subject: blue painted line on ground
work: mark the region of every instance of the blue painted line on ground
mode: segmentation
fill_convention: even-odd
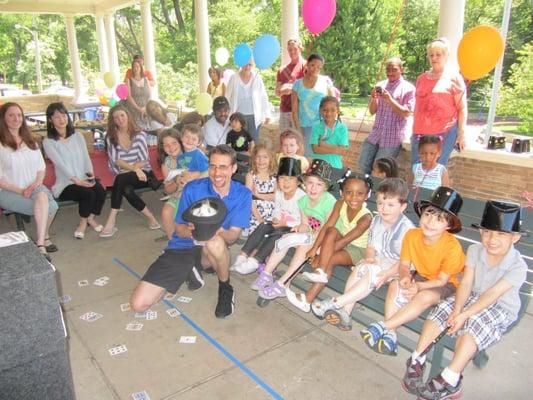
[[[160,301],[168,307],[176,309],[180,314],[181,319],[188,323],[193,329],[201,335],[227,358],[239,368],[243,372],[268,393],[273,398],[277,400],[283,400],[283,397],[278,393],[244,364],[234,356],[217,341],[172,303],[165,298]],[[133,269],[123,262],[116,258],[113,258],[113,261],[132,275],[138,279],[142,277]]]

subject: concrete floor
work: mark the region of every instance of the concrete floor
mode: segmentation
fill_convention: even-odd
[[[131,311],[121,312],[120,305],[127,302],[137,279],[123,265],[142,275],[166,244],[154,241],[163,232],[149,230],[144,219],[126,203],[118,221],[119,231],[113,239],[102,239],[89,229],[84,240],[76,240],[72,236],[77,220],[77,206],[62,207],[52,228],[52,238],[61,250],[52,256],[57,269],[60,295],[70,295],[72,300],[63,305],[68,332],[69,351],[77,400],[131,399],[134,392],[146,391],[150,399],[261,399],[274,398],[297,399],[404,399],[415,398],[402,391],[400,383],[408,353],[401,349],[397,358],[376,354],[365,347],[358,333],[362,326],[355,324],[352,332],[343,332],[293,307],[284,299],[272,302],[266,309],[256,306],[256,294],[248,288],[255,275],[243,277],[235,275],[231,277],[236,295],[236,313],[224,321],[213,316],[217,298],[217,281],[215,275],[206,275],[206,287],[192,294],[183,286],[176,295],[192,297],[190,304],[172,300],[192,323],[179,317],[173,318],[166,314],[167,305],[160,303],[151,309],[157,312],[157,320],[136,319]],[[517,328],[504,337],[501,343],[489,350],[490,362],[482,371],[470,365],[464,373],[464,399],[531,399],[532,386],[529,379],[533,370],[531,333],[533,326],[533,314],[527,313]],[[159,194],[151,192],[143,195],[152,210],[160,212]],[[90,324],[78,318],[89,311],[99,312],[104,317]],[[107,349],[124,343],[129,351],[112,357]],[[124,328],[132,320],[144,324],[142,331],[129,331]],[[97,287],[91,283],[102,275],[111,278],[107,286]],[[197,336],[196,344],[179,344],[180,336]],[[0,223],[0,232],[11,230],[4,217]],[[236,358],[231,361],[213,342]],[[79,287],[78,280],[89,280],[89,286]],[[195,326],[211,338],[204,337]],[[236,253],[238,246],[233,246],[232,253]]]

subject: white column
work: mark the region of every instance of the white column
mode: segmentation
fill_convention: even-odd
[[[143,52],[145,68],[151,72],[156,83],[157,83],[157,74],[155,61],[154,38],[152,24],[151,4],[151,0],[141,0],[140,4],[141,22],[143,37]],[[157,99],[158,97],[157,85],[152,88],[151,94],[152,98]]]
[[[80,63],[79,54],[76,35],[76,31],[74,21],[74,16],[70,14],[65,15],[67,38],[68,46],[74,85],[74,97],[76,102],[82,94],[82,79]]]
[[[104,16],[105,22],[108,55],[109,61],[109,71],[114,74],[117,82],[121,82],[122,78],[120,75],[117,50],[114,23],[114,14],[108,14]]]
[[[438,37],[445,37],[450,41],[450,45],[449,65],[458,69],[457,56],[457,51],[459,43],[463,35],[464,16],[465,0],[440,0],[440,11],[438,29]]]
[[[487,124],[484,132],[485,132],[484,144],[486,145],[492,132],[493,125],[495,117],[496,108],[502,70],[504,56],[502,55],[494,71],[493,84],[491,99],[487,120]],[[507,0],[505,1],[501,32],[504,42],[504,47],[507,40],[507,37],[512,4],[512,0]],[[504,51],[505,53],[505,46]]]
[[[287,50],[287,41],[291,38],[299,38],[298,19],[299,15],[298,10],[298,0],[282,0],[281,7],[281,17],[282,21],[281,32],[282,55],[281,62],[282,65],[289,63],[290,59]]]
[[[196,36],[197,44],[197,62],[198,68],[199,90],[200,93],[205,92],[209,81],[208,70],[211,65],[210,53],[209,32],[208,17],[207,0],[195,0],[194,3]]]
[[[100,71],[101,75],[102,75],[109,70],[109,62],[107,45],[105,28],[104,19],[103,15],[97,14],[96,16],[95,14],[96,33],[98,45],[99,62],[100,66]]]

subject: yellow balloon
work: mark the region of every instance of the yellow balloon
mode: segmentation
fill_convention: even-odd
[[[196,108],[199,114],[204,115],[205,115],[209,114],[212,108],[212,104],[213,100],[211,96],[207,93],[203,92],[205,93],[199,93],[196,98]]]
[[[504,41],[499,31],[492,27],[484,25],[481,25],[470,30],[464,34],[459,44],[457,57],[460,69],[463,76],[467,79],[472,80],[476,80],[482,77],[493,69],[499,60],[503,53],[504,47]]]
[[[115,84],[115,78],[112,72],[106,72],[105,74],[104,72],[103,78],[104,82],[108,88],[113,88]]]

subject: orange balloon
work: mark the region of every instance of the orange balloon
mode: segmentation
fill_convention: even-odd
[[[459,44],[458,51],[458,61],[461,72],[464,77],[470,80],[476,80],[482,77],[493,69],[502,55],[504,50],[504,41],[499,31],[494,28],[489,26],[481,25],[470,30],[464,34]]]
[[[108,105],[108,99],[104,96],[100,96],[99,99],[100,104],[106,106],[104,105]]]

